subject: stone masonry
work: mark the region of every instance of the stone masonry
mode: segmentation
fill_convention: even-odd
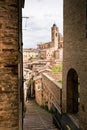
[[[43,93],[42,91],[43,96],[42,97],[42,101],[44,106],[47,105],[49,110],[52,108],[52,102],[54,102],[60,110],[61,108],[62,103],[61,105],[62,101],[61,103],[62,99],[62,87],[59,83],[54,80],[56,79],[54,79],[47,74],[45,73],[43,73],[42,76],[42,85],[43,83],[42,89]]]
[[[62,107],[63,105],[63,112],[67,112],[67,92],[67,76],[70,69],[74,69],[77,73],[78,75],[78,79],[80,83],[80,107],[78,112],[79,116],[79,125],[81,129],[82,130],[87,130],[87,101],[86,103],[87,97],[87,4],[86,0],[64,0],[64,50],[63,59],[64,57],[63,66],[63,98],[62,96],[63,101],[61,102],[63,102]]]
[[[17,130],[22,129],[22,101],[20,97],[20,87],[22,87],[22,71],[21,73],[21,77],[20,74],[20,69],[22,66],[21,62],[22,60],[22,56],[20,52],[22,51],[21,31],[21,9],[22,1],[20,0],[0,0],[0,130]]]

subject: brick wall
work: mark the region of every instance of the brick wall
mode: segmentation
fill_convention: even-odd
[[[1,0],[0,3],[0,130],[19,130],[19,114],[21,114],[19,110],[20,99],[19,90],[20,92],[19,83],[20,78],[18,75],[18,64],[20,64],[19,57],[20,59],[18,50],[19,44],[19,28],[18,24],[19,18],[19,13],[18,15],[19,9],[18,0]]]
[[[50,110],[52,106],[52,102],[55,102],[58,107],[60,108],[61,106],[61,96],[62,92],[61,94],[62,90],[62,89],[60,85],[52,78],[45,73],[43,73],[42,77],[43,91],[43,104],[48,106],[48,107]]]
[[[64,50],[63,59],[64,57],[63,64],[63,98],[61,99],[63,99],[62,103],[63,101],[62,107],[63,105],[63,111],[66,112],[67,110],[67,76],[68,72],[72,67],[77,73],[79,78],[80,84],[80,102],[79,117],[80,127],[82,130],[86,130],[87,128],[87,105],[86,101],[87,93],[87,58],[87,48],[86,27],[87,22],[86,13],[86,0],[68,0],[64,0]]]

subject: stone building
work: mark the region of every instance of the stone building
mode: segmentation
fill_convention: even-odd
[[[38,49],[29,48],[28,50],[28,48],[24,48],[23,51],[23,60],[27,59],[28,60],[31,58],[37,58],[39,54],[38,53]]]
[[[40,58],[44,59],[48,59],[59,58],[57,59],[61,58],[60,55],[60,48],[62,51],[62,55],[63,53],[63,38],[61,34],[60,34],[57,26],[55,25],[57,24],[53,24],[52,28],[51,29],[51,42],[43,43],[38,44],[38,46]]]
[[[22,65],[22,8],[24,5],[24,0],[0,0],[0,130],[22,130],[23,118],[23,84]]]
[[[63,60],[64,58],[63,65],[63,86],[62,90],[63,94],[62,101],[63,102],[62,106],[63,108],[63,112],[66,112],[70,114],[73,114],[73,117],[74,115],[76,120],[78,117],[79,123],[80,124],[78,124],[81,130],[87,130],[87,101],[86,103],[87,97],[87,2],[86,0],[80,1],[82,0],[64,0],[64,49]]]
[[[24,48],[23,51],[23,64],[24,68],[28,68],[28,63],[32,61],[30,60],[35,60],[36,59],[37,60],[39,56],[38,49],[34,48]]]

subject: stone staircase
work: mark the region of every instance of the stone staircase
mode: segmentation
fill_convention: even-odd
[[[24,120],[24,130],[58,130],[54,125],[52,122],[52,118],[51,114],[46,111],[39,106],[38,106],[34,100],[29,100],[28,104],[27,102],[26,105],[27,109]]]

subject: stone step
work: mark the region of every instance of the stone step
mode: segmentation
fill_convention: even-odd
[[[52,115],[43,109],[39,106],[38,106],[34,100],[29,100],[28,104],[27,102],[26,105],[27,109],[24,120],[24,130],[58,130],[54,125],[52,122]]]

